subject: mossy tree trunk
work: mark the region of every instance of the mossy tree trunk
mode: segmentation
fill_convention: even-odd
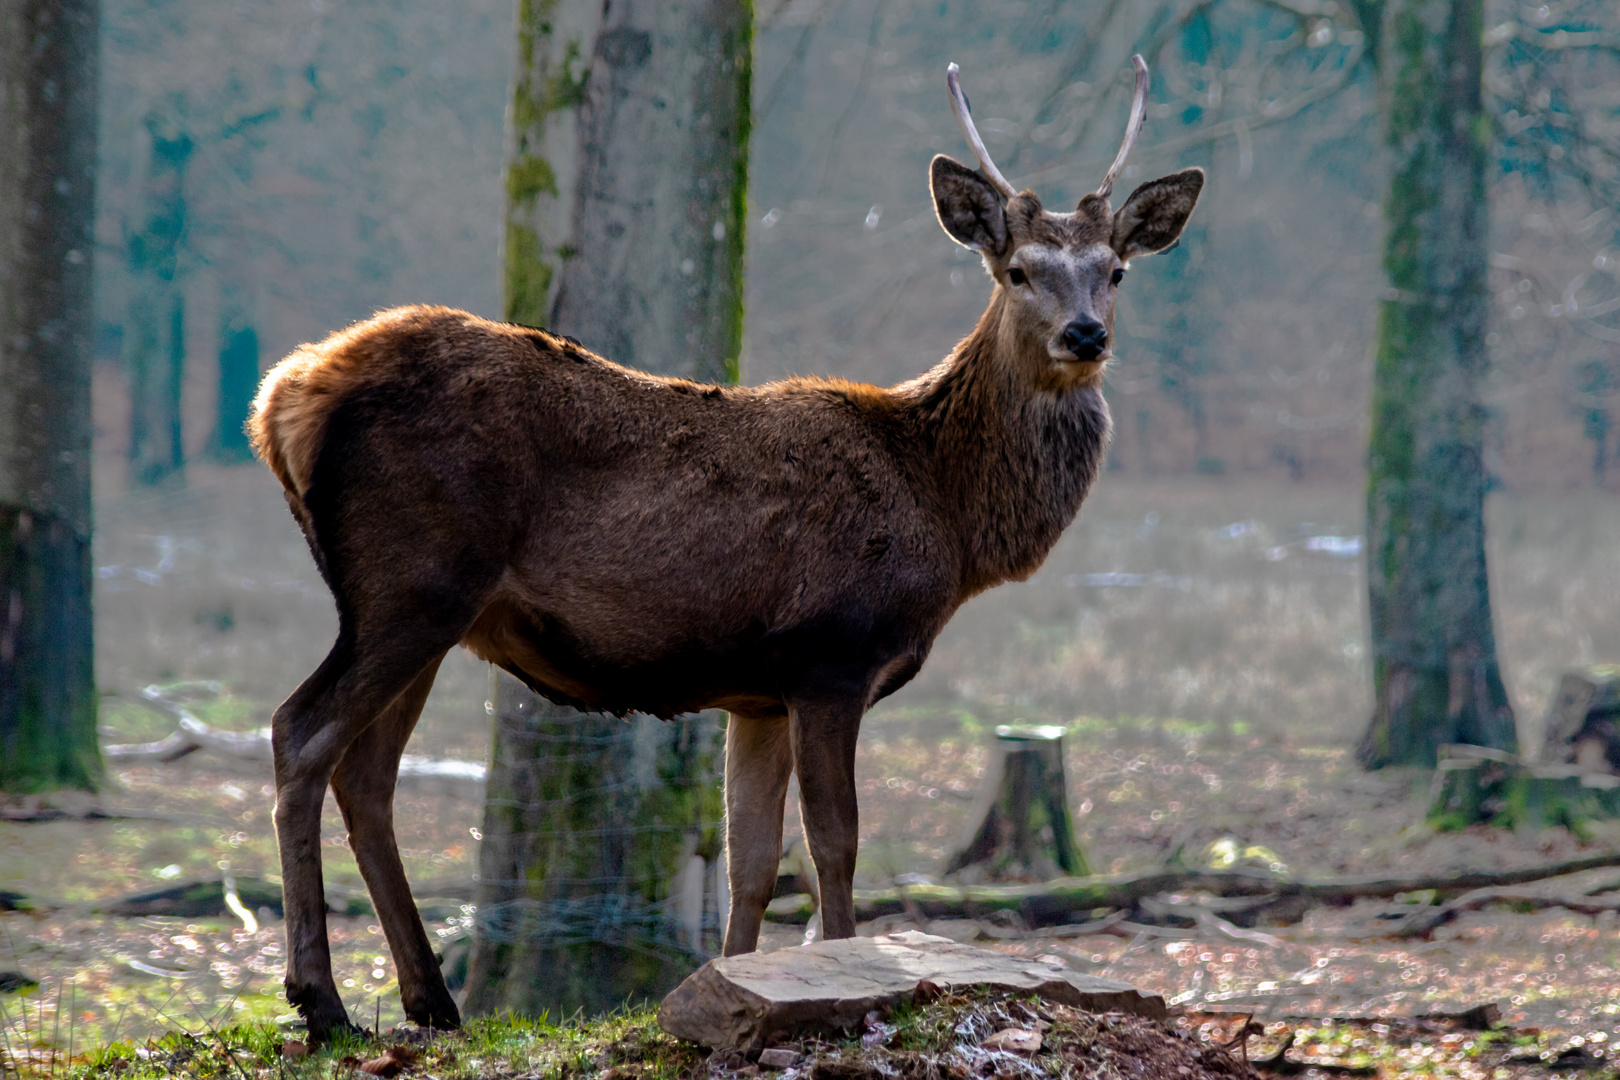
[[[0,0],[0,791],[24,792],[66,787],[93,788],[101,773],[96,727],[91,610],[90,502],[93,218],[99,9],[93,0]]]
[[[1375,713],[1357,754],[1364,766],[1434,765],[1441,744],[1468,743],[1510,750],[1518,743],[1496,656],[1486,568],[1484,512],[1487,478],[1482,458],[1485,411],[1480,394],[1487,369],[1487,213],[1485,173],[1491,129],[1481,101],[1483,0],[1397,0],[1390,4],[1382,36],[1383,108],[1392,167],[1386,206],[1385,265],[1389,287],[1380,309],[1371,415],[1367,535]]]
[[[131,481],[151,487],[182,477],[184,464],[181,411],[185,356],[184,295],[180,279],[180,261],[187,225],[185,174],[196,143],[164,116],[153,113],[144,120],[151,140],[143,193],[143,223],[127,237],[126,256],[133,288],[128,310],[125,338],[132,407],[129,454]]]
[[[735,381],[741,339],[743,246],[750,89],[751,11],[740,0],[519,0],[519,57],[509,135],[504,263],[508,319],[578,337],[586,346],[640,369],[710,381]],[[495,735],[482,842],[479,907],[465,1000],[468,1012],[599,1011],[662,995],[718,943],[724,898],[720,786],[722,742],[718,713],[663,721],[592,716],[551,704],[500,672],[492,689]]]

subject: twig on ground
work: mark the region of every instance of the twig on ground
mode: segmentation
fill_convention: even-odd
[[[1241,928],[1207,910],[1200,910],[1195,913],[1194,917],[1199,926],[1206,928],[1221,936],[1237,941],[1260,944],[1270,948],[1281,948],[1286,944],[1280,938],[1258,931]]]
[[[1118,910],[1101,919],[1078,924],[1065,924],[1036,931],[1033,935],[1043,938],[1062,939],[1096,935],[1109,934],[1124,921],[1129,913],[1127,910]]]
[[[1620,890],[1620,878],[1615,879],[1607,879],[1585,889],[1581,895],[1586,896],[1594,896],[1613,891]]]
[[[1228,1036],[1226,1044],[1218,1044],[1229,1053],[1234,1044],[1238,1045],[1245,1071],[1253,1075],[1253,1068],[1249,1061],[1247,1050],[1248,1037],[1252,1034],[1264,1034],[1264,1027],[1253,1023],[1253,1011],[1242,1015],[1243,1022],[1236,1032]]]
[[[172,695],[178,690],[195,691],[199,688],[212,697],[222,690],[215,683],[189,683],[166,687],[150,685],[128,699],[179,722],[179,730],[159,742],[139,744],[112,744],[101,747],[105,758],[124,763],[175,761],[202,748],[232,760],[268,765],[273,759],[268,727],[249,732],[222,731],[205,724]],[[486,771],[482,763],[406,755],[400,760],[399,782],[470,797],[482,797]]]
[[[1132,938],[1133,945],[1145,938],[1162,938],[1178,940],[1195,940],[1198,936],[1196,931],[1157,926],[1121,920],[1114,923],[1104,932],[1123,938]]]
[[[1400,938],[1423,937],[1466,912],[1478,910],[1492,904],[1506,903],[1538,909],[1563,908],[1584,915],[1620,911],[1620,898],[1596,899],[1581,895],[1567,896],[1537,894],[1524,889],[1500,888],[1487,888],[1472,891],[1438,906],[1423,907],[1393,923],[1386,935]]]

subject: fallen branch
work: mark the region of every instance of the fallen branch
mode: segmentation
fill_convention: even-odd
[[[1389,936],[1406,938],[1427,936],[1439,927],[1456,919],[1459,915],[1495,904],[1510,904],[1522,909],[1539,910],[1551,908],[1564,908],[1576,913],[1590,916],[1605,912],[1620,911],[1620,897],[1594,898],[1582,895],[1550,895],[1534,893],[1524,889],[1504,888],[1489,888],[1472,891],[1438,906],[1422,907],[1390,925]]]
[[[1259,944],[1269,948],[1282,948],[1285,943],[1277,937],[1257,931],[1238,927],[1209,911],[1197,911],[1195,917],[1199,926],[1216,934],[1234,941],[1252,944]]]
[[[218,683],[182,683],[166,687],[148,686],[131,699],[178,722],[179,729],[161,741],[141,744],[114,744],[101,747],[104,758],[114,763],[171,762],[203,749],[233,760],[269,765],[273,760],[269,727],[241,733],[221,731],[201,722],[177,697],[182,694],[217,694],[221,689]],[[487,767],[481,763],[407,755],[401,758],[397,782],[402,786],[471,798],[483,798]]]
[[[907,885],[907,898],[928,918],[977,918],[1002,909],[1019,913],[1030,927],[1076,923],[1075,914],[1101,909],[1137,910],[1143,900],[1161,894],[1207,893],[1221,897],[1260,897],[1299,898],[1311,904],[1344,904],[1363,898],[1391,897],[1397,894],[1433,890],[1439,898],[1454,897],[1477,890],[1501,888],[1620,865],[1619,851],[1551,864],[1514,869],[1395,877],[1295,879],[1257,869],[1170,871],[1060,879],[1035,885],[987,886]],[[905,912],[906,906],[894,890],[857,890],[854,897],[857,919],[866,920]],[[772,901],[766,918],[779,923],[806,923],[815,910],[808,896],[801,893]]]

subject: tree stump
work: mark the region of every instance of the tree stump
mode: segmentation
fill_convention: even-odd
[[[1077,843],[1066,795],[1061,726],[1008,726],[997,727],[981,790],[973,808],[964,840],[946,862],[943,873],[972,881],[1039,881],[1065,875],[1082,877],[1090,872]]]
[[[1458,829],[1481,821],[1502,827],[1538,829],[1561,826],[1580,833],[1588,821],[1620,817],[1620,777],[1584,770],[1579,765],[1532,763],[1490,748],[1465,745],[1441,746],[1441,759],[1433,781],[1428,822],[1441,829]]]
[[[1547,716],[1540,758],[1547,763],[1578,765],[1584,772],[1620,773],[1620,666],[1607,665],[1569,671],[1562,678]]]

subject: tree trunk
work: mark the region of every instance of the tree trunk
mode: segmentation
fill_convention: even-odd
[[[131,480],[138,485],[154,486],[181,475],[184,463],[181,412],[185,352],[184,333],[184,298],[179,279],[179,258],[188,220],[183,180],[195,142],[155,112],[145,119],[152,141],[143,195],[145,219],[139,231],[128,236],[127,257],[133,288],[125,337],[132,406],[129,455]]]
[[[227,464],[250,462],[253,456],[245,427],[260,377],[260,349],[258,336],[251,315],[234,290],[228,290],[219,330],[217,419],[213,450],[216,459]]]
[[[1381,305],[1371,413],[1367,535],[1375,713],[1357,753],[1364,766],[1435,765],[1440,744],[1465,743],[1514,750],[1518,742],[1497,661],[1485,560],[1482,384],[1486,373],[1487,279],[1485,166],[1491,131],[1481,103],[1483,0],[1404,0],[1391,4],[1383,38],[1383,109],[1393,166],[1386,206],[1385,266],[1390,287]]]
[[[92,270],[98,38],[97,5],[91,0],[0,0],[0,790],[19,792],[65,787],[92,788],[102,773],[97,745],[91,615],[91,450]]]
[[[593,350],[641,369],[709,381],[736,381],[740,341],[751,39],[750,7],[735,0],[561,0],[553,5],[521,0],[518,15],[519,62],[513,101],[504,261],[508,319],[573,335]],[[479,909],[465,998],[468,1012],[600,1011],[663,994],[718,945],[725,908],[720,799],[721,725],[715,713],[665,723],[642,715],[626,721],[576,712],[542,700],[506,674],[496,674],[492,698],[496,720],[481,857]]]

